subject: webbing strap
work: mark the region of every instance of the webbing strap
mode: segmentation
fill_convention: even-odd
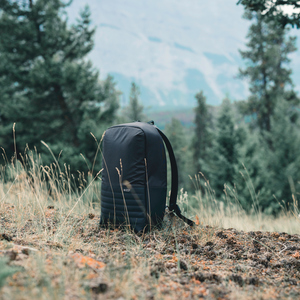
[[[156,127],[164,142],[168,151],[171,165],[171,175],[172,173],[171,180],[171,192],[170,197],[169,210],[176,213],[176,215],[189,225],[192,226],[195,224],[193,221],[187,218],[182,215],[179,207],[176,202],[177,202],[178,186],[178,170],[176,161],[174,153],[170,142],[166,136],[161,130]]]

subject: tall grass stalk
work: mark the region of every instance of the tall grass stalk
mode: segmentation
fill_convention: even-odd
[[[300,233],[300,219],[298,203],[294,194],[293,197],[293,206],[288,209],[283,209],[281,213],[276,217],[262,213],[258,205],[258,200],[252,183],[247,183],[252,197],[253,207],[254,208],[252,213],[247,213],[243,210],[238,198],[236,191],[225,185],[224,192],[224,200],[216,199],[215,194],[210,185],[209,182],[201,172],[192,179],[196,191],[194,195],[189,196],[188,202],[191,216],[193,217],[197,216],[201,224],[226,228],[234,228],[239,230],[250,231],[260,230],[265,231],[275,231],[293,233]]]

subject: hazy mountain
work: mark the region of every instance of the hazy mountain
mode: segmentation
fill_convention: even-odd
[[[185,106],[190,107],[195,105],[194,94],[203,89],[209,104],[219,104],[226,94],[235,101],[247,97],[247,83],[235,78],[238,72],[238,68],[243,65],[238,50],[243,49],[246,41],[245,37],[250,23],[242,18],[243,7],[236,5],[237,0],[212,0],[208,1],[194,0],[94,0],[74,0],[72,5],[68,9],[69,16],[71,23],[77,17],[80,9],[86,4],[90,6],[94,24],[97,28],[95,39],[95,47],[89,57],[100,71],[102,79],[109,73],[113,75],[118,84],[118,88],[123,92],[122,105],[127,104],[131,80],[134,80],[141,87],[141,98],[145,106]],[[300,91],[300,56],[299,52],[293,55],[294,80]],[[294,30],[293,34],[300,36],[300,30]]]

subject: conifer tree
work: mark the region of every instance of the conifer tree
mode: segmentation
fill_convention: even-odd
[[[258,131],[250,131],[245,125],[239,125],[237,131],[238,135],[243,137],[242,141],[240,140],[238,144],[238,162],[237,171],[234,175],[234,181],[236,197],[243,209],[247,212],[252,212],[256,213],[268,207],[263,203],[267,203],[272,197],[272,193],[268,184],[269,176],[265,163],[265,153],[262,149],[262,141],[261,136]]]
[[[278,102],[271,118],[271,132],[265,133],[264,138],[255,131],[248,133],[246,139],[240,148],[238,157],[240,162],[239,169],[240,174],[236,174],[235,181],[239,202],[246,211],[261,211],[268,214],[276,215],[283,208],[288,209],[292,209],[293,199],[292,195],[298,193],[299,188],[300,172],[298,166],[300,162],[298,154],[298,150],[300,146],[299,121],[293,122],[290,119],[294,112],[291,109],[288,101],[283,100]],[[271,142],[272,148],[268,147]]]
[[[230,186],[234,186],[234,179],[237,171],[238,157],[238,147],[237,134],[230,100],[226,98],[223,101],[220,110],[215,129],[215,134],[212,145],[209,150],[209,155],[208,159],[204,165],[204,174],[208,179],[213,189],[215,190],[217,198],[220,198],[224,189],[224,183]]]
[[[131,88],[129,98],[129,104],[125,109],[125,114],[129,122],[136,121],[141,121],[144,119],[143,110],[144,108],[139,99],[140,93],[139,87],[133,82],[132,81]]]
[[[69,26],[64,9],[66,5],[60,0],[26,0],[22,1],[2,0],[0,4],[0,87],[1,91],[0,118],[0,144],[11,157],[14,152],[12,133],[13,123],[16,123],[16,132],[17,152],[22,152],[27,143],[30,148],[37,147],[39,152],[46,150],[42,156],[45,163],[50,163],[52,159],[47,150],[41,144],[41,140],[45,140],[56,156],[62,150],[62,161],[82,170],[86,164],[79,154],[82,153],[91,163],[97,147],[90,132],[100,139],[102,134],[103,124],[112,120],[118,107],[118,93],[111,77],[100,83],[97,72],[90,62],[85,59],[93,47],[93,37],[95,29],[91,28],[90,13],[87,7],[80,13],[80,17],[75,25]]]
[[[260,132],[260,136],[246,142],[240,153],[242,159],[247,171],[241,169],[242,176],[252,185],[252,196],[248,198],[256,201],[247,201],[246,191],[240,181],[236,179],[237,187],[242,205],[247,210],[252,209],[254,203],[257,209],[267,213],[275,214],[279,212],[283,200],[287,209],[292,200],[291,189],[291,182],[298,182],[299,176],[297,169],[298,157],[295,149],[299,149],[299,135],[296,130],[300,128],[297,108],[299,104],[299,98],[293,89],[293,83],[291,79],[291,70],[287,67],[290,61],[288,55],[296,50],[295,43],[295,38],[287,37],[287,30],[274,19],[263,16],[260,10],[254,11],[246,10],[245,17],[254,21],[248,33],[249,42],[247,51],[241,51],[242,56],[248,63],[247,68],[241,71],[241,76],[250,79],[250,90],[251,94],[247,101],[240,104],[241,113],[252,116]],[[253,130],[252,137],[257,134]]]
[[[245,115],[253,115],[258,127],[263,134],[264,131],[271,132],[271,117],[274,111],[277,101],[284,99],[288,100],[291,105],[299,105],[299,99],[293,89],[293,83],[290,76],[292,72],[288,67],[289,60],[288,55],[296,50],[295,43],[295,37],[287,37],[288,30],[281,27],[274,21],[265,22],[261,12],[253,12],[246,10],[244,18],[255,21],[250,27],[247,37],[249,41],[247,45],[248,50],[240,51],[242,58],[246,61],[247,66],[244,70],[240,70],[240,76],[243,78],[248,78],[250,82],[250,96],[248,100],[240,105],[241,112]]]
[[[284,28],[285,26],[289,24],[298,28],[300,28],[300,12],[299,14],[300,2],[297,0],[239,0],[236,4],[241,4],[245,6],[245,8],[251,11],[259,11],[264,13],[263,16],[266,21],[271,20],[277,22],[280,26]],[[290,15],[285,13],[282,9],[283,7],[296,8],[297,10]]]
[[[208,107],[206,103],[206,98],[203,93],[203,91],[201,91],[195,95],[195,97],[197,102],[197,106],[194,110],[195,114],[195,121],[194,119],[195,126],[194,135],[192,141],[193,161],[194,174],[203,171],[203,161],[207,160],[208,151],[207,151],[211,144],[211,134],[209,128],[213,127],[212,126],[212,117],[209,111]]]
[[[263,210],[269,213],[275,214],[278,213],[282,206],[286,209],[291,209],[293,202],[292,194],[296,195],[299,191],[300,173],[299,165],[300,165],[299,151],[300,145],[300,135],[299,131],[300,125],[298,121],[294,123],[290,121],[290,116],[293,112],[290,107],[288,101],[282,100],[277,106],[271,119],[272,129],[268,137],[272,144],[272,149],[269,149],[265,142],[262,141],[264,159],[262,162],[267,173],[265,177],[268,179],[265,184],[272,192],[272,196],[260,203]]]
[[[169,139],[173,149],[177,164],[178,170],[178,182],[179,188],[186,188],[186,185],[188,177],[186,166],[188,154],[188,148],[185,136],[184,128],[180,121],[176,118],[172,118],[171,122],[166,125],[165,132]]]

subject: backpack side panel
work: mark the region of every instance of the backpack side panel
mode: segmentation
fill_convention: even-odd
[[[113,126],[106,131],[103,141],[103,165],[101,195],[101,223],[105,223],[110,222],[117,225],[122,224],[129,224],[137,231],[143,230],[147,223],[147,213],[145,209],[146,205],[146,174],[145,159],[146,147],[144,131],[138,127],[129,127],[125,126]],[[123,185],[124,181],[128,181],[130,185]]]
[[[146,140],[146,152],[147,174],[147,211],[151,217],[151,221],[153,226],[161,225],[165,212],[166,203],[167,185],[167,172],[166,155],[165,150],[164,143],[161,137],[156,128],[152,125],[145,123],[138,123],[141,129],[145,132]]]

